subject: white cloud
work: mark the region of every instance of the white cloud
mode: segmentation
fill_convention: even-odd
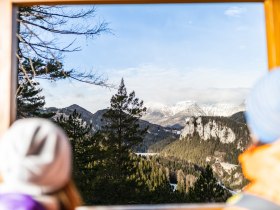
[[[147,102],[157,102],[169,105],[175,104],[180,101],[193,100],[199,103],[218,103],[222,102],[239,104],[244,100],[252,84],[261,76],[261,72],[254,73],[237,69],[230,70],[210,68],[200,68],[179,70],[174,68],[162,67],[150,65],[121,69],[109,69],[104,73],[108,75],[110,82],[118,86],[123,76],[128,92],[135,91],[137,97]],[[46,106],[65,107],[75,103],[78,104],[92,112],[105,108],[109,106],[111,96],[116,93],[115,89],[110,89],[93,86],[81,83],[62,81],[57,87],[48,85],[42,82],[44,93],[46,96]]]
[[[250,90],[249,88],[209,88],[205,89],[185,89],[181,91],[184,91],[185,100],[191,100],[195,101],[200,104],[208,104],[223,103],[227,103],[236,104],[236,105],[240,104],[244,101]]]
[[[232,6],[234,7],[229,7],[229,8],[225,10],[224,14],[227,16],[232,17],[239,17],[247,11],[247,9],[243,7],[242,7]]]
[[[111,71],[115,73],[109,75],[111,79],[118,83],[123,76],[127,87],[128,91],[135,90],[137,96],[147,102],[158,102],[166,104],[174,104],[179,101],[190,100],[194,100],[203,103],[216,103],[220,102],[237,103],[241,103],[245,98],[250,88],[257,79],[261,76],[261,72],[252,73],[244,70],[237,69],[231,70],[227,69],[201,68],[180,70],[154,66],[150,65],[134,68],[124,69],[120,71]]]

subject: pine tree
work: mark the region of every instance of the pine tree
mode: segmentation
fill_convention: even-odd
[[[95,184],[94,203],[121,204],[136,203],[140,201],[138,195],[141,188],[137,182],[136,174],[138,165],[136,164],[132,154],[132,148],[142,142],[148,128],[140,128],[139,121],[140,117],[145,113],[146,109],[143,105],[144,102],[135,97],[135,93],[134,91],[129,94],[128,95],[124,84],[124,80],[122,78],[118,91],[111,99],[110,107],[106,113],[104,113],[103,118],[104,125],[100,131],[95,134],[95,137],[97,135],[103,150],[103,160],[100,161],[100,166]]]
[[[107,112],[103,116],[104,120],[108,123],[102,128],[108,136],[109,141],[106,141],[108,145],[116,147],[117,149],[121,149],[128,150],[132,148],[143,141],[144,135],[146,134],[147,128],[142,129],[139,125],[139,120],[146,111],[146,107],[143,107],[143,101],[141,101],[137,98],[135,98],[135,93],[134,91],[128,94],[126,88],[124,84],[124,80],[122,79],[117,93],[111,99],[111,106]]]
[[[76,109],[75,109],[72,114],[71,114],[67,117],[66,117],[62,115],[55,120],[65,131],[69,138],[72,146],[72,149],[75,157],[76,152],[78,152],[78,146],[83,140],[90,132],[92,128],[92,124],[88,125],[87,122],[82,119],[81,114],[76,111]]]
[[[16,100],[17,100],[17,118],[37,117],[41,117],[48,118],[52,117],[55,113],[49,112],[43,109],[43,108],[45,104],[45,97],[41,95],[41,93],[42,89],[38,88],[39,84],[39,83],[32,80],[22,79],[24,80],[19,81]]]
[[[184,193],[186,192],[186,188],[185,175],[184,173],[181,169],[177,171],[177,189],[179,192]]]
[[[87,123],[86,121],[82,119],[81,114],[74,110],[72,114],[67,117],[62,115],[55,120],[64,130],[68,136],[71,143],[73,154],[73,167],[74,165],[73,175],[75,182],[81,193],[86,204],[92,200],[93,182],[95,177],[94,175],[96,170],[94,162],[97,160],[100,153],[100,148],[95,137],[94,139],[90,134],[93,125]]]
[[[206,202],[224,202],[231,196],[230,192],[226,189],[222,187],[222,186],[214,176],[213,172],[210,166],[208,164],[207,167],[201,173],[199,177],[195,183],[194,186],[189,189],[188,197],[189,197],[190,202],[201,202],[199,203]]]
[[[95,134],[95,138],[99,140],[102,156],[99,160],[97,169],[95,173],[94,188],[92,200],[89,204],[104,204],[108,205],[117,204],[169,203],[180,202],[186,202],[186,197],[184,193],[173,192],[169,182],[165,168],[158,164],[158,159],[139,157],[132,153],[133,148],[142,142],[148,128],[139,126],[139,120],[146,110],[143,106],[143,102],[136,98],[134,92],[128,94],[125,87],[123,79],[122,79],[117,93],[111,99],[111,105],[107,112],[103,115],[103,119],[104,125],[100,131]]]
[[[129,94],[127,94],[126,88],[124,84],[124,80],[122,78],[117,94],[113,95],[111,99],[111,105],[107,112],[103,114],[103,119],[105,124],[102,128],[101,132],[103,136],[102,144],[106,147],[110,156],[113,165],[116,166],[114,172],[120,176],[127,176],[128,171],[131,164],[129,164],[130,155],[129,154],[133,148],[142,142],[148,128],[140,128],[139,121],[140,117],[145,113],[147,107],[143,107],[143,101],[141,101],[135,97],[135,93],[134,91]]]

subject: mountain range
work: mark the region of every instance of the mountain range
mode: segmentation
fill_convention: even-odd
[[[137,152],[147,152],[153,144],[158,143],[164,145],[168,142],[171,142],[178,139],[182,139],[185,135],[195,131],[200,133],[202,139],[207,136],[212,138],[215,132],[221,142],[225,141],[234,142],[236,134],[224,122],[228,121],[245,124],[244,114],[244,104],[237,106],[229,104],[203,105],[199,105],[193,101],[183,101],[185,102],[180,102],[173,106],[167,106],[159,103],[147,104],[147,113],[139,120],[140,127],[149,127],[147,134],[144,139],[144,142],[137,148]],[[75,110],[80,113],[82,118],[89,124],[92,124],[92,133],[93,133],[100,129],[104,125],[104,121],[102,121],[102,116],[107,110],[105,109],[99,110],[93,113],[76,104],[63,108],[57,108],[53,107],[47,108],[47,111],[55,113],[53,119],[63,115],[67,117]],[[202,128],[196,128],[197,125],[201,120],[206,121],[214,117],[216,117],[214,122],[209,123]],[[220,126],[215,130],[214,130],[217,123]],[[195,125],[189,123],[191,121],[195,121]],[[223,137],[227,134],[227,138]],[[223,123],[220,122],[222,119]]]
[[[160,104],[147,104],[147,114],[139,121],[140,127],[149,127],[143,143],[132,149],[136,152],[155,152],[166,158],[172,157],[191,162],[198,165],[210,164],[218,177],[232,189],[241,189],[244,185],[244,180],[237,158],[240,153],[249,145],[249,133],[244,116],[244,105],[236,106],[227,104],[209,105],[200,105],[191,101],[185,101],[170,107]],[[63,115],[67,118],[75,109],[86,122],[93,125],[92,132],[93,133],[100,129],[104,125],[104,121],[101,120],[103,115],[107,110],[103,109],[93,113],[76,104],[67,107],[61,108],[50,107],[46,111],[55,113],[53,119]]]
[[[168,106],[163,104],[157,103],[150,103],[146,104],[147,109],[147,113],[142,117],[142,119],[150,122],[156,124],[167,127],[178,129],[182,129],[186,125],[186,121],[189,117],[208,116],[221,116],[228,117],[234,114],[245,110],[245,104],[236,105],[223,103],[215,104],[199,104],[194,101],[183,101],[177,103],[173,106]]]
[[[139,121],[140,127],[145,128],[148,126],[148,130],[142,144],[135,148],[136,152],[144,152],[148,151],[148,150],[151,145],[164,139],[171,139],[175,140],[179,138],[179,132],[170,128],[166,128],[162,126],[155,124],[149,122],[145,120],[141,120]],[[47,109],[48,112],[52,112],[56,114],[51,118],[55,119],[60,116],[63,115],[66,117],[70,115],[74,110],[81,114],[82,119],[85,120],[88,124],[92,124],[92,133],[93,133],[100,129],[104,125],[104,121],[102,121],[102,117],[103,115],[107,110],[108,109],[99,110],[96,112],[94,114],[80,106],[76,104],[71,105],[71,106],[59,109],[54,107],[48,108]]]

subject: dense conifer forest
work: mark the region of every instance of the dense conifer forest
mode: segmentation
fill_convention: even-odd
[[[136,155],[133,150],[134,147],[142,142],[148,128],[139,125],[139,120],[146,110],[142,101],[136,98],[134,91],[128,94],[123,80],[122,80],[117,93],[111,97],[111,107],[104,113],[102,118],[103,124],[102,128],[93,134],[91,131],[92,125],[87,123],[75,109],[68,117],[62,115],[54,120],[67,132],[73,149],[74,159],[74,178],[81,192],[86,203],[90,205],[97,204],[141,204],[203,202],[225,201],[230,195],[229,191],[223,187],[214,175],[211,168],[203,163],[202,159],[209,154],[203,154],[203,147],[208,146],[214,151],[217,145],[211,143],[201,146],[199,140],[195,141],[189,141],[186,139],[178,141],[167,139],[163,140],[166,148],[162,149],[161,146],[155,145],[156,150],[161,152],[164,155],[148,156]],[[203,186],[208,193],[203,201],[202,190],[200,186],[195,184],[199,181],[205,184]],[[195,148],[194,153],[186,154],[184,150],[185,147]],[[172,151],[176,151],[173,155]],[[215,193],[211,191],[215,189]]]

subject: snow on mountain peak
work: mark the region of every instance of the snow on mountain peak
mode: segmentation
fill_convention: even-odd
[[[239,105],[224,103],[220,103],[216,104],[207,104],[201,105],[202,110],[203,109],[207,116],[230,116],[236,113],[241,111],[245,111],[245,105],[243,104]]]
[[[197,105],[195,101],[188,100],[186,101],[177,102],[175,105],[169,106],[165,105],[161,103],[157,103],[151,102],[146,103],[145,105],[147,108],[147,113],[155,113],[159,112],[163,114],[164,116],[169,117],[175,115],[180,112],[188,110],[189,112],[193,112],[194,115],[202,115],[200,114],[195,114],[196,110],[194,109],[200,109],[198,105]],[[201,112],[200,110],[197,112]]]
[[[158,102],[148,102],[144,104],[146,105],[145,106],[149,108],[150,109],[163,109],[167,107],[168,107],[168,106]]]
[[[187,101],[182,101],[178,102],[174,105],[170,106],[165,105],[161,103],[146,103],[147,111],[146,115],[143,116],[143,119],[153,123],[158,124],[164,126],[168,126],[172,125],[177,124],[181,125],[185,123],[186,118],[190,117],[207,116],[230,116],[238,112],[246,110],[244,104],[238,105],[224,103],[214,104],[198,104],[194,101],[190,100],[185,100]]]
[[[156,114],[155,115],[168,117],[169,116],[173,113],[172,112],[170,108],[169,106],[168,108],[168,106],[161,103],[149,102],[144,105],[147,107],[147,114],[152,113]]]
[[[196,102],[195,101],[187,100],[189,101],[184,101],[178,102],[173,106],[170,107],[171,112],[172,110],[173,115],[174,115],[180,112],[191,108],[192,107],[197,106]]]

